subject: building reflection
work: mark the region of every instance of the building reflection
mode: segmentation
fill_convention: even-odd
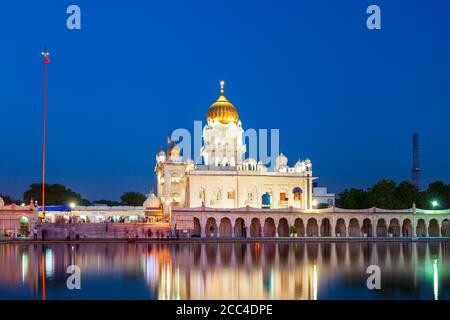
[[[396,295],[400,292],[406,297],[439,299],[442,292],[438,290],[443,283],[449,284],[450,274],[444,266],[449,262],[448,244],[404,243],[365,243],[349,242],[327,243],[287,243],[265,242],[239,243],[194,243],[180,244],[122,244],[118,243],[100,244],[84,244],[16,245],[6,244],[0,247],[0,263],[3,269],[0,275],[0,298],[16,297],[35,299],[48,299],[63,298],[69,293],[66,285],[68,265],[76,264],[81,268],[83,294],[89,299],[90,283],[96,280],[123,282],[125,286],[139,288],[138,297],[163,300],[174,299],[218,300],[239,299],[283,299],[310,300],[341,297],[332,289],[342,284],[348,292],[362,290],[368,294],[375,294],[364,288],[367,277],[366,268],[372,264],[380,265],[383,275],[382,285],[385,298]],[[126,289],[116,294],[121,298],[127,298]]]

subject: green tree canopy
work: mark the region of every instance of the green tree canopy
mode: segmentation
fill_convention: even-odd
[[[368,192],[362,189],[352,188],[350,189],[346,189],[339,194],[339,198],[337,201],[337,206],[342,208],[351,209],[363,209],[368,208],[372,206]]]
[[[428,189],[421,193],[415,185],[408,181],[403,181],[397,185],[395,181],[388,179],[382,179],[367,190],[353,188],[347,189],[340,193],[337,202],[338,207],[349,209],[362,209],[374,206],[385,209],[404,209],[411,208],[414,202],[417,207],[425,209],[436,209],[432,207],[432,201],[436,201],[438,205],[437,209],[443,209],[450,208],[450,185],[446,184],[441,181],[437,181],[429,184]]]
[[[113,206],[117,206],[121,204],[120,202],[113,200],[99,199],[101,200],[95,200],[94,199],[93,204],[102,205]]]
[[[425,209],[445,209],[450,208],[450,184],[446,184],[441,181],[437,181],[429,184],[427,190],[421,194],[419,202],[419,206]],[[439,205],[435,208],[431,205],[434,200]]]
[[[71,203],[74,203],[78,205],[88,203],[89,201],[82,198],[80,194],[75,192],[63,185],[59,184],[45,184],[45,205],[67,205]],[[32,198],[34,202],[36,199],[41,206],[42,202],[42,185],[39,183],[35,183],[30,185],[29,189],[24,193],[23,198],[25,203],[29,203]]]
[[[403,209],[412,207],[413,203],[417,205],[420,198],[420,194],[419,190],[416,185],[415,185],[409,181],[403,181],[397,186],[396,191],[396,209]]]
[[[396,190],[397,186],[395,181],[388,179],[382,179],[379,181],[368,190],[369,195],[371,199],[372,206],[379,207],[377,208],[398,209],[398,203],[396,194]]]
[[[142,206],[145,200],[146,200],[146,196],[144,194],[137,192],[126,192],[121,196],[121,200],[123,205],[134,206]]]

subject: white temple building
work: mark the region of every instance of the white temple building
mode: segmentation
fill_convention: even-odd
[[[292,166],[288,166],[288,158],[282,153],[278,155],[274,169],[268,167],[257,159],[249,158],[244,159],[247,149],[244,143],[244,130],[236,108],[224,95],[224,83],[222,80],[219,98],[209,107],[206,117],[207,122],[203,129],[201,153],[201,164],[196,164],[191,160],[183,161],[180,148],[174,142],[166,153],[162,149],[157,153],[155,170],[157,181],[157,198],[161,201],[166,217],[171,208],[197,208],[202,206],[212,208],[240,208],[245,207],[278,209],[291,207],[301,209],[312,209],[312,181],[315,179],[312,174],[312,163],[309,159],[298,161]]]

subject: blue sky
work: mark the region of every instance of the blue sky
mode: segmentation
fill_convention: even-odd
[[[42,46],[47,42],[52,61],[48,68],[48,144],[47,181],[65,184],[89,199],[108,198],[117,199],[122,192],[132,190],[148,193],[153,182],[154,155],[174,128],[193,128],[193,120],[204,120],[208,107],[218,97],[218,81],[225,79],[227,97],[234,103],[245,128],[280,128],[281,148],[293,165],[298,158],[310,158],[319,183],[337,192],[347,187],[366,187],[384,177],[400,180],[409,179],[411,168],[411,134],[419,131],[423,184],[439,179],[450,182],[450,141],[448,131],[450,115],[450,2],[445,0],[417,1],[352,1],[286,1],[212,1],[100,1],[10,1],[1,5],[0,18],[2,67],[0,73],[0,192],[20,197],[30,183],[40,181],[42,108]],[[366,7],[371,4],[380,5],[382,17],[382,30],[366,29]],[[66,7],[75,3],[81,7],[81,30],[70,31],[66,27]]]

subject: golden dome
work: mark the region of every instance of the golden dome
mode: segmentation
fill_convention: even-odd
[[[237,111],[233,104],[228,101],[224,95],[224,81],[220,82],[221,87],[220,94],[219,98],[212,104],[208,110],[207,115],[207,122],[217,122],[225,124],[232,123],[237,123],[239,119]]]

